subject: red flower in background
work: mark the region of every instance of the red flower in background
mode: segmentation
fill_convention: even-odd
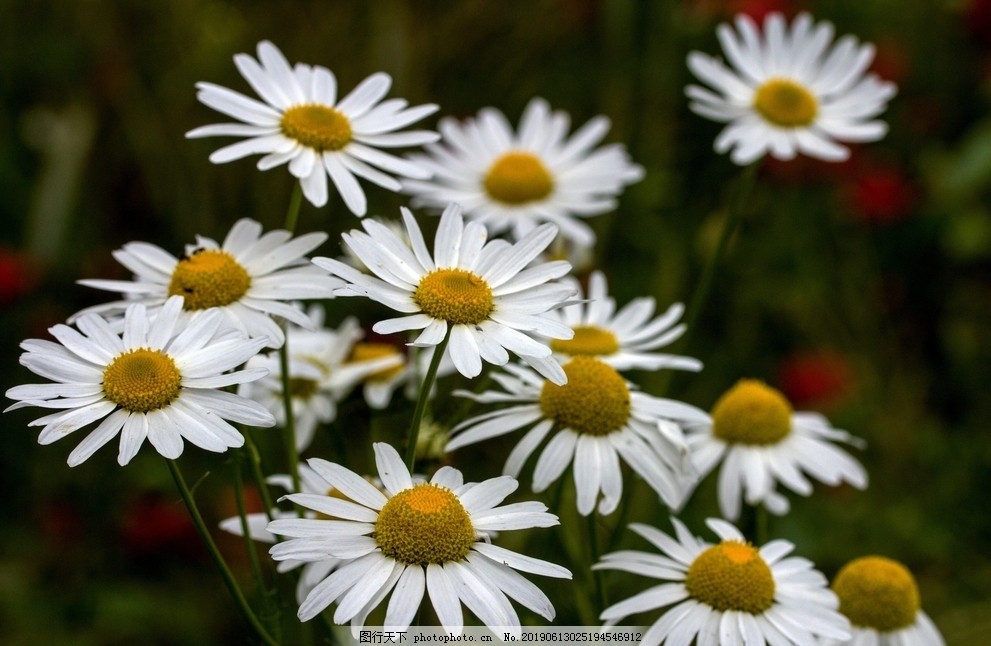
[[[970,0],[964,13],[964,18],[966,26],[978,44],[986,48],[991,48],[991,0]]]
[[[788,17],[799,13],[794,0],[695,0],[688,6],[701,20],[732,20],[735,15],[742,14],[749,15],[757,24],[762,24],[766,16],[771,13],[781,13]]]
[[[839,402],[850,392],[852,370],[847,360],[841,354],[828,350],[815,350],[796,353],[783,360],[779,366],[777,379],[781,390],[796,409],[828,407]]]
[[[917,204],[919,189],[904,170],[897,165],[889,162],[867,161],[857,165],[858,170],[842,190],[842,197],[851,213],[872,223],[885,224],[899,221],[909,216]]]
[[[153,494],[146,494],[128,503],[119,529],[122,545],[125,551],[132,555],[140,557],[164,554],[186,556],[199,555],[203,551],[198,535],[190,517],[177,497],[169,498]]]
[[[0,247],[0,307],[9,305],[25,294],[33,290],[40,280],[40,273],[37,264],[26,252]]]

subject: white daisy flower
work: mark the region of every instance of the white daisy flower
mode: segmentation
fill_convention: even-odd
[[[290,231],[274,230],[263,234],[259,222],[243,218],[234,224],[221,245],[209,238],[198,236],[196,245],[189,245],[180,259],[157,246],[142,242],[130,242],[113,253],[114,258],[136,275],[133,281],[89,279],[77,281],[82,285],[122,293],[125,299],[88,308],[70,317],[70,322],[89,311],[116,317],[132,302],[142,302],[153,315],[170,296],[184,296],[184,310],[193,313],[219,307],[229,323],[250,337],[268,337],[268,347],[279,348],[284,342],[284,332],[272,316],[278,316],[304,327],[311,325],[309,319],[293,299],[332,299],[335,291],[342,283],[309,264],[304,256],[326,241],[327,233],[315,232],[292,238]]]
[[[310,329],[289,327],[288,357],[290,396],[294,419],[297,450],[302,451],[309,447],[319,424],[332,422],[337,417],[337,403],[349,394],[354,387],[373,375],[401,367],[402,359],[396,356],[385,356],[358,361],[350,360],[352,349],[363,333],[357,319],[348,316],[336,330],[323,327],[323,309],[313,306],[309,311]],[[254,356],[248,363],[248,367],[265,368],[269,374],[259,380],[241,385],[237,393],[261,404],[274,414],[277,424],[282,426],[286,425],[281,363],[278,352]]]
[[[684,334],[687,326],[677,323],[685,310],[681,303],[671,305],[664,314],[652,319],[656,303],[653,297],[636,298],[617,311],[615,299],[609,297],[606,279],[602,272],[594,271],[590,276],[586,301],[578,281],[569,277],[564,280],[574,286],[577,292],[577,301],[551,313],[575,331],[574,337],[568,340],[552,339],[549,345],[553,351],[565,357],[585,355],[595,357],[619,370],[639,369],[654,370],[669,368],[700,371],[703,363],[693,358],[662,353],[653,351],[672,343]]]
[[[507,596],[550,621],[556,614],[547,596],[515,570],[561,578],[571,578],[570,572],[563,567],[501,548],[490,542],[490,532],[554,526],[559,520],[540,502],[524,502],[498,506],[519,484],[505,475],[478,483],[464,483],[461,471],[444,466],[427,482],[415,482],[394,447],[379,442],[373,446],[384,493],[350,470],[324,460],[310,459],[308,465],[352,502],[314,494],[293,494],[286,497],[301,507],[342,520],[278,519],[269,523],[268,531],[288,538],[269,550],[275,560],[315,561],[335,557],[343,561],[335,571],[311,591],[298,610],[299,619],[306,622],[337,601],[333,619],[338,624],[350,622],[356,636],[368,615],[392,592],[383,624],[397,630],[405,630],[415,617],[426,592],[443,629],[459,636],[463,629],[462,602],[486,625],[521,637],[520,621]]]
[[[745,166],[768,152],[777,159],[788,160],[800,153],[828,161],[843,161],[849,156],[849,150],[838,142],[864,142],[878,140],[887,133],[887,124],[876,119],[896,92],[895,85],[865,72],[874,58],[874,47],[848,35],[833,44],[834,28],[828,21],[815,24],[807,13],[800,14],[789,27],[781,14],[772,13],[765,19],[762,34],[750,16],[741,14],[736,17],[736,32],[726,23],[718,27],[717,34],[732,68],[727,68],[721,60],[699,52],[689,53],[688,64],[691,71],[712,89],[696,85],[686,87],[692,110],[701,116],[728,124],[715,140],[715,150],[721,154],[731,150],[731,160]]]
[[[480,394],[457,390],[455,394],[485,403],[510,403],[514,405],[466,420],[454,427],[447,451],[526,428],[527,432],[508,456],[503,473],[517,478],[524,464],[549,435],[553,434],[537,461],[533,476],[533,491],[542,492],[558,479],[573,460],[578,512],[589,515],[598,504],[599,514],[609,514],[617,508],[623,489],[620,458],[648,483],[669,507],[678,508],[694,476],[682,432],[675,420],[699,422],[708,419],[704,412],[686,404],[654,397],[632,389],[614,368],[594,357],[577,356],[562,367],[568,379],[563,387],[549,382],[523,366],[508,365],[503,368],[509,374],[493,373],[492,377],[505,391],[487,391]]]
[[[811,495],[812,486],[805,474],[833,487],[844,481],[859,489],[866,488],[868,478],[864,467],[848,454],[835,446],[834,441],[862,444],[860,440],[843,431],[832,428],[823,416],[809,412],[794,412],[786,398],[778,391],[757,380],[742,380],[717,400],[708,422],[686,425],[685,430],[693,461],[700,475],[704,477],[722,460],[718,483],[719,506],[725,518],[732,520],[739,518],[741,497],[750,505],[763,504],[772,514],[783,515],[789,511],[789,503],[786,497],[776,491],[776,483],[804,496]]]
[[[119,465],[126,465],[136,454],[146,438],[161,455],[174,460],[183,452],[183,438],[206,450],[221,452],[244,445],[244,437],[225,420],[256,426],[272,426],[276,420],[261,405],[223,390],[228,386],[255,380],[265,375],[263,370],[249,369],[223,374],[245,362],[262,348],[266,340],[245,338],[225,325],[221,311],[206,312],[188,325],[181,316],[182,297],[171,297],[153,319],[143,304],[133,304],[125,311],[122,337],[98,314],[84,314],[77,321],[78,330],[66,325],[56,325],[49,330],[59,343],[35,339],[23,341],[20,363],[35,373],[57,383],[14,386],[5,395],[19,401],[6,410],[32,406],[64,410],[31,421],[30,426],[43,426],[38,441],[44,446],[98,420],[102,421],[69,455],[68,464],[75,467],[120,433]]]
[[[494,108],[483,108],[476,118],[461,123],[451,118],[442,119],[439,126],[444,142],[426,147],[430,155],[412,154],[409,158],[434,174],[430,181],[405,180],[403,189],[414,196],[414,203],[444,208],[450,203],[461,203],[467,217],[485,225],[495,234],[509,230],[516,239],[522,239],[540,223],[549,222],[558,226],[563,237],[582,245],[591,245],[595,239],[594,231],[581,219],[615,210],[618,196],[626,185],[641,180],[643,168],[631,162],[623,145],[611,144],[592,150],[607,133],[611,122],[604,116],[595,117],[568,138],[569,114],[560,111],[552,113],[546,101],[536,97],[525,109],[516,134],[503,114]]]
[[[839,646],[845,644],[860,646],[943,646],[945,642],[937,628],[920,606],[920,595],[913,575],[903,564],[883,556],[866,556],[851,561],[842,568],[833,580],[832,588],[840,600],[839,609],[852,623],[852,638],[848,640],[825,639],[820,642],[821,646]]]
[[[439,345],[451,329],[447,350],[457,370],[469,379],[480,374],[483,360],[496,365],[507,364],[510,350],[552,379],[563,383],[564,373],[552,358],[550,348],[527,335],[535,334],[550,338],[572,338],[573,330],[549,317],[546,312],[564,303],[573,293],[572,287],[550,281],[564,276],[571,268],[564,260],[528,266],[556,235],[556,227],[548,224],[536,228],[514,245],[502,240],[487,241],[486,227],[476,222],[464,224],[459,205],[451,205],[443,212],[435,240],[433,258],[411,213],[404,208],[402,214],[411,246],[403,242],[392,230],[372,220],[362,221],[366,232],[355,230],[343,235],[345,243],[376,276],[370,276],[339,260],[317,257],[312,262],[346,281],[346,286],[335,291],[336,296],[364,296],[384,304],[405,315],[375,323],[373,331],[384,334],[422,329],[412,345],[426,347]]]
[[[611,569],[652,577],[663,582],[605,609],[599,617],[611,625],[632,614],[668,607],[643,635],[642,646],[697,644],[701,646],[731,645],[816,646],[818,637],[845,639],[849,637],[849,623],[837,610],[837,598],[827,586],[827,580],[807,559],[796,557],[783,558],[795,548],[787,540],[774,540],[759,548],[750,545],[736,528],[723,520],[709,519],[706,525],[722,539],[715,546],[693,536],[681,522],[672,517],[676,538],[645,524],[631,524],[630,528],[665,554],[629,550],[607,554],[592,569]]]
[[[366,213],[366,197],[356,178],[362,178],[391,191],[400,191],[401,185],[391,174],[418,179],[429,179],[430,173],[418,164],[381,151],[385,148],[417,146],[438,140],[438,133],[419,130],[395,132],[437,111],[438,105],[428,104],[412,107],[403,99],[382,100],[391,88],[391,76],[381,72],[371,75],[338,102],[336,76],[327,68],[299,63],[292,67],[276,46],[265,40],[257,46],[258,61],[245,53],[234,56],[236,67],[262,100],[257,100],[212,83],[197,82],[197,98],[204,104],[241,122],[202,126],[187,133],[186,137],[234,136],[248,138],[219,149],[210,155],[210,162],[220,164],[255,154],[265,154],[257,164],[262,171],[287,163],[291,174],[299,180],[306,199],[319,208],[328,202],[328,175],[350,210],[359,217]]]

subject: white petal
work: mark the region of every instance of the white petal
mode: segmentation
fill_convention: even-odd
[[[373,444],[378,473],[383,485],[392,497],[402,490],[410,489],[413,485],[409,471],[396,450],[389,444],[379,442]]]

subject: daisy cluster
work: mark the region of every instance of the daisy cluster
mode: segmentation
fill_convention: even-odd
[[[295,214],[273,231],[250,219],[235,221],[221,242],[200,235],[178,255],[147,242],[129,242],[112,254],[132,280],[85,279],[80,284],[118,294],[120,299],[88,308],[49,330],[54,340],[24,340],[21,364],[47,382],[10,388],[11,408],[55,409],[32,422],[43,445],[95,424],[67,457],[77,467],[119,436],[118,463],[131,463],[145,441],[169,461],[180,457],[186,441],[209,451],[257,450],[246,427],[279,427],[287,455],[265,456],[287,468],[257,482],[286,494],[263,511],[222,520],[220,529],[269,544],[279,574],[298,569],[295,592],[301,622],[321,615],[356,632],[371,622],[402,631],[418,620],[460,635],[467,610],[484,625],[520,636],[519,606],[549,622],[555,619],[554,603],[527,575],[591,582],[607,569],[660,579],[664,582],[593,613],[608,626],[632,615],[662,610],[642,637],[645,644],[939,644],[942,638],[920,607],[918,589],[905,566],[878,555],[853,561],[830,583],[787,539],[756,546],[732,523],[754,513],[788,514],[790,493],[809,497],[816,483],[867,487],[867,471],[843,446],[863,443],[816,413],[796,411],[780,392],[760,380],[743,378],[707,409],[644,391],[635,378],[656,371],[700,372],[702,361],[676,352],[687,329],[681,303],[661,308],[649,294],[618,303],[602,270],[576,272],[566,257],[595,258],[596,235],[585,220],[616,210],[623,189],[646,175],[619,143],[605,143],[610,120],[598,115],[570,133],[570,117],[537,97],[526,106],[516,128],[501,111],[488,106],[469,119],[441,118],[436,131],[406,129],[440,109],[388,97],[392,79],[376,72],[344,94],[329,68],[289,62],[273,43],[261,42],[256,57],[239,53],[233,61],[256,97],[205,82],[197,84],[199,101],[235,121],[194,128],[186,137],[237,137],[209,155],[218,164],[258,154],[260,171],[287,164],[301,195],[320,208],[336,194],[356,217],[367,215],[366,185],[410,195],[410,206],[438,214],[432,237],[407,207],[393,220],[369,217],[343,236],[345,256],[315,255],[329,236],[320,232],[295,234]],[[847,156],[842,142],[878,140],[887,127],[877,118],[895,88],[867,72],[874,50],[848,36],[834,43],[832,24],[771,14],[761,26],[744,16],[716,31],[730,66],[707,54],[691,53],[687,65],[703,84],[686,88],[692,111],[727,125],[714,144],[738,163],[805,154],[833,161]],[[720,541],[710,544],[672,515],[673,536],[642,522],[629,527],[661,553],[621,550],[583,561],[563,550],[571,568],[498,545],[507,532],[548,528],[584,533],[576,514],[597,523],[629,505],[630,491],[645,486],[651,518],[680,513],[702,480],[718,468],[718,517],[706,523]],[[358,428],[385,408],[413,415],[409,430],[377,429],[378,441],[358,446]],[[349,315],[329,325],[345,299],[366,299],[391,312],[371,322]],[[483,450],[500,471],[472,481],[454,463],[472,465]],[[540,499],[508,502],[522,479]]]

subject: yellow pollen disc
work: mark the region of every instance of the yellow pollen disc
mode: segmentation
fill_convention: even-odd
[[[684,583],[691,597],[719,611],[739,611],[757,615],[773,606],[775,588],[774,579],[770,568],[754,547],[748,544],[729,540],[710,547],[697,556],[690,566]]]
[[[511,205],[517,205],[544,199],[552,192],[554,185],[553,177],[540,159],[531,153],[519,151],[511,151],[498,158],[489,169],[483,181],[484,187],[489,196],[496,201]]]
[[[807,126],[813,122],[818,112],[818,103],[816,97],[807,89],[801,85],[788,79],[777,78],[769,80],[758,88],[754,97],[753,107],[764,119],[773,124],[783,127],[800,127]]]
[[[313,396],[318,391],[318,382],[312,379],[302,378],[289,378],[289,390],[291,397],[302,399],[307,399]]]
[[[179,295],[184,297],[184,310],[196,310],[224,306],[237,301],[245,295],[251,285],[251,279],[246,270],[228,253],[217,249],[205,249],[179,260],[173,272],[168,290],[170,296]]]
[[[569,428],[578,433],[601,436],[620,430],[629,419],[631,408],[630,393],[625,381],[614,368],[592,357],[576,356],[563,367],[569,381],[561,387],[548,381],[543,385],[539,401],[541,409],[545,416],[556,421],[558,425]]]
[[[853,560],[842,568],[834,580],[832,587],[840,602],[840,610],[854,625],[883,632],[898,630],[913,624],[920,606],[919,592],[914,578],[908,569],[896,561],[881,556],[869,556]]]
[[[593,326],[578,326],[574,328],[575,335],[571,340],[552,339],[550,345],[552,350],[563,354],[576,355],[606,356],[616,353],[619,349],[619,344],[617,338],[611,331]]]
[[[423,312],[436,319],[446,321],[452,324],[476,325],[486,320],[494,309],[492,290],[484,279],[468,271],[460,269],[436,269],[423,277],[413,295],[413,299]]]
[[[284,135],[299,142],[303,145],[318,151],[335,151],[344,148],[352,139],[352,129],[349,119],[341,112],[333,108],[317,104],[308,104],[288,108],[283,114],[280,125]]]
[[[392,345],[384,343],[359,342],[354,345],[348,362],[360,362],[396,356],[400,356],[400,351]],[[405,366],[401,364],[393,367],[377,371],[366,377],[366,381],[389,381],[403,372]]]
[[[180,373],[171,357],[157,350],[141,348],[120,354],[105,368],[103,375],[103,391],[106,398],[131,412],[147,412],[161,408],[172,402],[179,394],[181,379]]]
[[[457,496],[448,489],[427,483],[421,483],[390,498],[379,514],[373,535],[383,554],[407,565],[441,564],[464,559],[475,540],[475,532],[470,518]]]
[[[713,423],[713,435],[727,442],[756,445],[776,444],[790,433],[792,409],[790,404],[781,393],[758,380],[745,380],[740,381],[718,399],[711,412]]]

